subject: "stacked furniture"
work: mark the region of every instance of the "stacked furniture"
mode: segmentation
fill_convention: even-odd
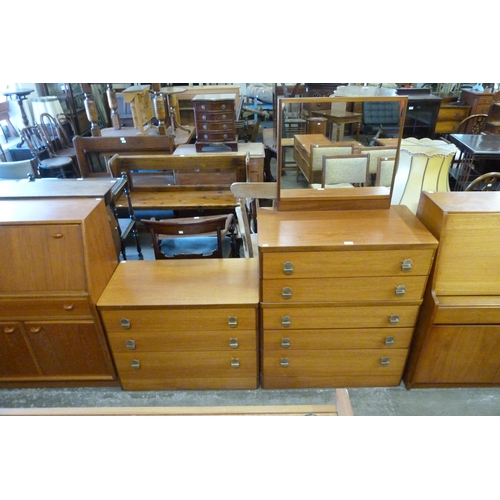
[[[404,376],[406,387],[488,386],[500,384],[500,273],[497,263],[500,256],[500,238],[498,230],[498,221],[500,209],[500,192],[473,192],[423,193],[418,207],[417,216],[439,241],[439,246],[415,332],[415,337]]]

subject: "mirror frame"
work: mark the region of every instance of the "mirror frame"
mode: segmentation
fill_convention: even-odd
[[[348,96],[336,97],[277,97],[276,122],[277,162],[276,178],[278,194],[277,211],[308,210],[342,210],[365,209],[390,209],[391,198],[399,160],[400,149],[406,115],[408,96],[374,96],[352,97]],[[316,104],[321,103],[344,102],[349,103],[376,102],[391,101],[400,103],[400,122],[395,167],[390,188],[384,187],[357,187],[353,189],[331,189],[319,190],[310,188],[294,189],[281,189],[281,183],[282,171],[284,163],[282,143],[282,137],[284,130],[283,116],[285,107],[289,104]]]

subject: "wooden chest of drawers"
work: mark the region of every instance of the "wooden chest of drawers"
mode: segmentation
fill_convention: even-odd
[[[400,382],[437,242],[404,205],[386,210],[292,213],[261,209],[259,213],[259,248],[261,264],[261,284],[262,384],[264,388],[331,387],[340,386],[394,386]]]
[[[407,387],[487,386],[500,384],[500,271],[497,264],[500,254],[500,236],[498,232],[498,222],[500,210],[500,192],[450,192],[435,193],[423,192],[417,212],[419,218],[440,242],[415,331],[415,336],[404,375],[404,380]]]
[[[224,145],[228,147],[233,151],[237,151],[236,123],[235,112],[235,94],[201,94],[196,96],[192,99],[195,119],[196,138],[196,152],[202,152],[207,146]]]
[[[435,135],[454,133],[458,133],[458,126],[461,122],[463,120],[469,116],[471,107],[468,105],[459,105],[451,103],[449,104],[442,104],[439,110],[435,130]]]
[[[193,260],[127,262],[119,266],[97,304],[101,314],[123,390],[208,389],[255,389],[258,385],[258,360],[257,337],[258,313],[258,264],[256,259],[197,259]]]
[[[461,92],[461,96],[460,100],[471,107],[470,115],[479,114],[488,114],[491,105],[494,101],[492,93],[480,92],[469,90],[464,90]],[[471,133],[470,126],[466,130],[461,132],[467,134]]]

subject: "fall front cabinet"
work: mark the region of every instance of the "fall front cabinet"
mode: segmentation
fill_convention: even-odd
[[[114,384],[116,376],[95,304],[118,263],[107,211],[103,199],[51,199],[0,200],[0,267],[3,271],[0,286],[0,385],[71,385]]]
[[[359,386],[394,386],[400,383],[421,302],[437,243],[433,237],[406,207],[400,206],[385,210],[371,210],[304,212],[278,212],[271,209],[261,209],[258,214],[261,287],[261,374],[263,388],[350,387]]]

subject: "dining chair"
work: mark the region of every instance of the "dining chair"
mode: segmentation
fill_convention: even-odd
[[[386,157],[379,156],[377,159],[377,167],[375,181],[375,186],[391,187],[393,179],[395,164],[396,156],[390,157]]]
[[[369,181],[369,160],[368,155],[357,154],[353,155],[333,156],[324,156],[322,163],[322,179],[321,188],[335,188],[360,187],[367,185]]]
[[[473,114],[461,121],[457,128],[457,131],[454,133],[462,134],[466,133],[471,134],[481,134],[485,128],[488,115],[486,114]]]
[[[30,178],[35,176],[35,172],[33,168],[32,160],[28,159],[24,160],[11,162],[0,162],[0,179],[23,179]]]
[[[61,156],[56,156],[52,151],[50,144],[47,143],[38,125],[24,127],[21,131],[21,136],[26,143],[31,153],[36,160],[38,170],[40,177],[57,177],[62,178],[71,177],[75,177],[77,173],[73,161],[71,157]]]
[[[156,260],[169,259],[212,258],[235,257],[234,224],[234,215],[232,214],[179,218],[160,220],[140,219],[151,235]],[[230,234],[230,238],[225,237]]]
[[[364,146],[359,148],[359,154],[369,154],[369,166],[370,182],[372,186],[376,181],[376,179],[378,160],[381,156],[383,158],[390,157],[395,157],[397,153],[397,149],[393,147],[389,146],[380,146],[364,147]]]
[[[63,125],[59,119],[54,117],[48,113],[42,113],[39,118],[40,122],[40,129],[44,136],[45,142],[48,143],[54,156],[58,156],[71,157],[74,163],[77,164],[76,154],[76,150]]]
[[[231,190],[238,202],[238,206],[235,209],[239,230],[241,236],[245,258],[252,258],[258,254],[258,246],[257,235],[258,231],[257,222],[257,211],[260,205],[260,200],[271,200],[271,204],[274,205],[277,199],[277,182],[236,182],[230,185]]]
[[[475,178],[472,182],[468,184],[464,191],[500,191],[500,172],[490,172],[479,176]]]

